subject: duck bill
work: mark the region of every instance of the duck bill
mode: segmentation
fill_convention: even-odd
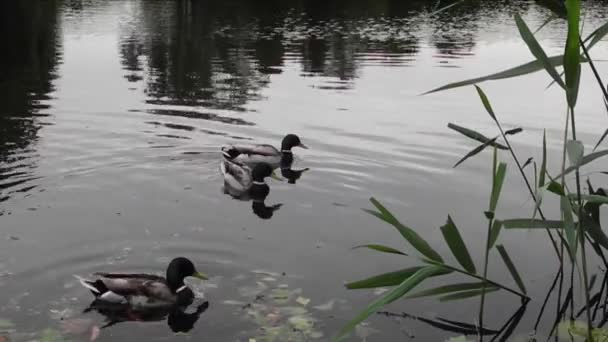
[[[279,181],[283,181],[284,180],[273,171],[270,176],[271,178]]]
[[[304,149],[309,149],[307,146],[302,143],[301,143],[297,146]]]
[[[209,279],[207,275],[201,272],[197,272],[199,271],[195,272],[192,276],[195,278],[197,278],[203,280],[207,280]]]

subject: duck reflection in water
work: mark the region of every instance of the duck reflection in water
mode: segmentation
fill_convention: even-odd
[[[269,206],[265,205],[265,200],[270,192],[270,188],[264,180],[269,177],[281,180],[275,173],[272,166],[267,163],[260,163],[251,168],[244,164],[224,159],[221,163],[220,170],[224,179],[224,183],[223,192],[236,199],[244,201],[252,200],[252,211],[259,217],[263,219],[270,219],[274,214],[274,212],[281,208],[282,204],[277,204]]]
[[[205,301],[199,304],[193,304],[185,308],[179,305],[167,306],[161,306],[154,308],[147,308],[144,310],[139,310],[129,305],[103,302],[95,299],[84,312],[89,312],[94,311],[106,317],[106,324],[100,328],[102,329],[124,322],[158,322],[166,320],[169,327],[174,333],[186,333],[193,329],[201,314],[207,310],[209,306],[209,302]]]

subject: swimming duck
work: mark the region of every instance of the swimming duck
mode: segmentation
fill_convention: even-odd
[[[264,144],[254,145],[226,145],[222,146],[221,150],[225,158],[226,159],[250,166],[251,167],[259,163],[267,163],[274,169],[279,167],[284,159],[294,160],[291,149],[297,147],[308,149],[308,147],[303,144],[298,136],[294,134],[287,134],[282,141],[281,147],[280,151],[273,146]]]
[[[220,165],[220,169],[224,179],[224,191],[234,197],[241,200],[258,199],[264,199],[269,193],[269,187],[265,182],[265,178],[270,177],[280,179],[275,174],[272,167],[268,164],[263,162],[255,165],[252,170],[249,166],[228,160],[223,160]]]
[[[191,304],[195,296],[192,290],[185,285],[184,280],[187,276],[202,279],[208,279],[205,275],[197,271],[194,265],[188,258],[179,257],[172,260],[168,266],[166,273],[166,278],[157,275],[147,274],[127,274],[99,272],[94,274],[98,277],[94,280],[85,279],[77,276],[83,286],[91,291],[98,302],[125,305],[141,308],[149,308],[167,306],[187,306]]]

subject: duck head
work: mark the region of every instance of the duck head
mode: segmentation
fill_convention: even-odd
[[[194,292],[185,285],[184,280],[187,277],[193,277],[205,280],[209,278],[202,273],[197,271],[193,263],[189,259],[182,257],[178,257],[171,261],[167,269],[166,276],[167,284],[171,291],[177,295],[177,305],[188,305],[194,297]]]
[[[291,152],[292,147],[298,147],[306,149],[308,149],[308,147],[302,143],[300,139],[297,135],[293,134],[289,134],[284,137],[284,138],[282,142],[281,149],[282,152]]]

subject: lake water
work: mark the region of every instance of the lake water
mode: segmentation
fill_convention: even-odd
[[[0,323],[1,332],[15,341],[28,341],[60,331],[73,340],[90,340],[89,327],[105,325],[103,315],[83,312],[92,298],[73,276],[102,271],[163,272],[170,259],[184,254],[212,277],[204,291],[210,305],[187,335],[175,335],[165,322],[124,322],[102,329],[98,341],[145,340],[270,341],[273,333],[282,333],[275,341],[326,340],[379,294],[372,290],[347,291],[343,283],[417,264],[416,259],[351,249],[359,244],[382,243],[414,253],[395,230],[359,209],[372,207],[367,198],[374,195],[455,264],[439,230],[450,213],[480,266],[486,229],[484,214],[490,191],[491,153],[486,151],[455,169],[451,167],[476,144],[446,127],[449,121],[493,136],[498,132],[471,87],[422,96],[423,92],[453,81],[495,72],[533,59],[514,26],[513,15],[520,12],[533,29],[551,14],[529,1],[485,1],[466,3],[436,15],[429,15],[435,2],[366,1],[353,3],[344,1],[177,1],[25,0],[0,3],[0,30],[4,39],[0,59]],[[551,166],[554,173],[559,164],[565,104],[559,87],[545,88],[551,80],[544,72],[518,79],[482,84],[505,128],[523,127],[525,131],[512,139],[521,159],[540,155],[543,128],[547,130]],[[251,202],[237,201],[222,193],[219,146],[228,143],[279,143],[286,133],[297,133],[310,150],[296,150],[296,169],[310,168],[294,184],[272,180],[266,205],[284,204],[264,220],[253,212]],[[500,238],[518,267],[533,299],[514,335],[529,335],[544,295],[558,267],[546,235],[535,231],[506,231]],[[374,316],[350,341],[442,341],[457,334],[416,321]],[[606,128],[607,118],[598,86],[585,65],[577,116],[579,137],[592,147]],[[439,317],[476,324],[479,298],[442,304],[432,298],[395,302],[389,309],[428,318]],[[510,166],[498,213],[501,218],[530,216],[533,205],[507,153],[500,155]],[[498,330],[520,304],[509,292],[489,294],[486,324]],[[565,27],[557,20],[538,33],[544,47],[553,54],[561,54]],[[603,2],[586,2],[584,32],[589,33],[605,20],[608,9]],[[491,257],[489,277],[516,287],[497,255]],[[600,43],[590,52],[597,60],[606,59],[608,44]],[[541,334],[550,328],[552,318],[544,319]],[[607,67],[599,62],[600,74],[606,75]],[[595,177],[598,187],[607,178]],[[602,169],[602,162],[587,172]]]

